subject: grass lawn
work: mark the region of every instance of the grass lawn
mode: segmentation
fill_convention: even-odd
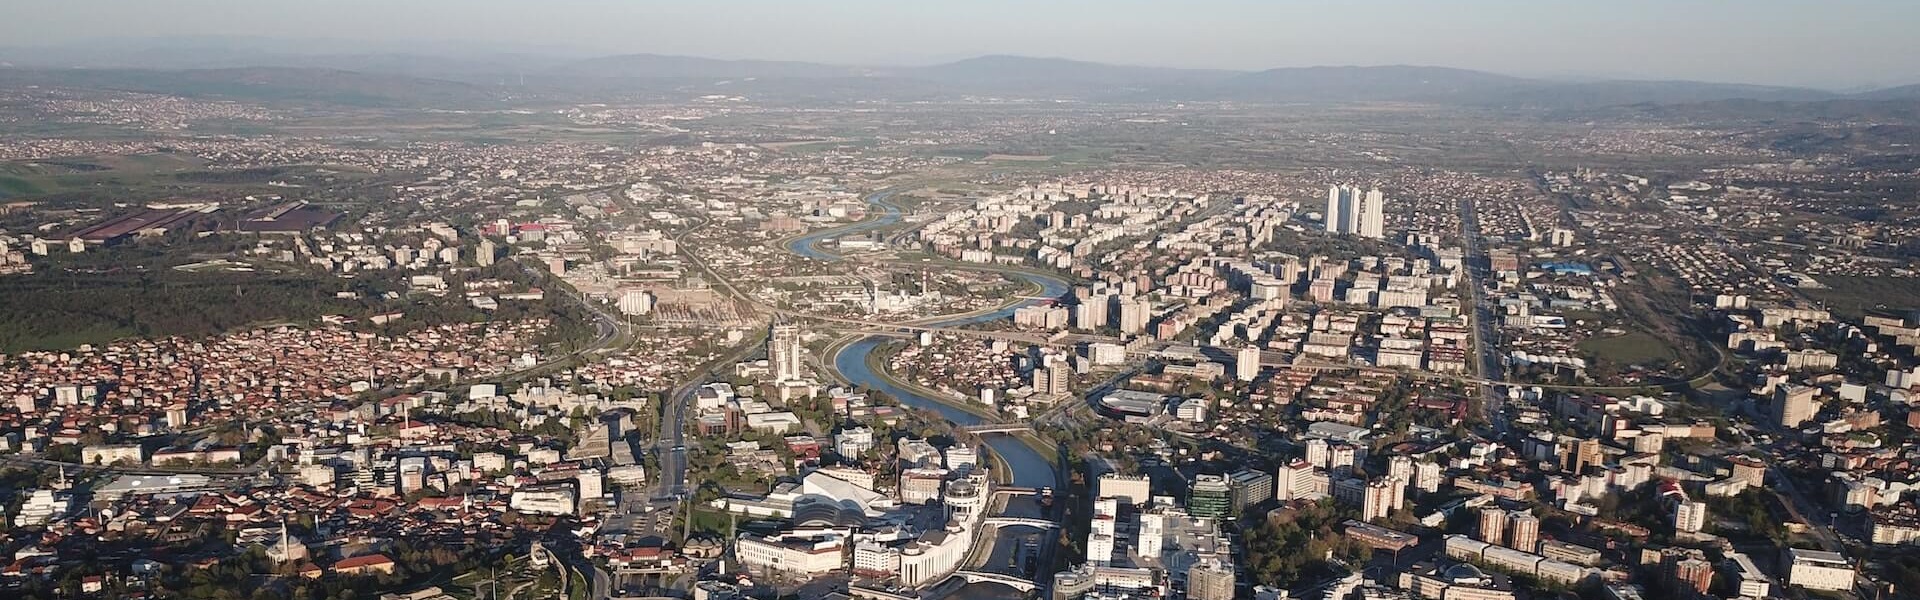
[[[727,536],[731,535],[730,526],[732,520],[727,513],[707,507],[701,506],[694,508],[691,512],[692,521],[690,530],[695,533],[712,533],[718,535]]]
[[[1878,277],[1823,276],[1816,278],[1828,288],[1803,290],[1810,296],[1827,304],[1831,311],[1843,318],[1856,319],[1866,311],[1879,309],[1898,311],[1920,309],[1920,278]]]
[[[1631,332],[1621,336],[1589,338],[1578,345],[1580,349],[1597,357],[1617,364],[1626,365],[1636,364],[1656,360],[1676,360],[1678,356],[1674,349],[1666,342],[1653,335],[1643,332]]]

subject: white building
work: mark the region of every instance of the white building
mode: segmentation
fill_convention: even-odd
[[[1347,186],[1331,186],[1329,190],[1324,222],[1326,232],[1378,239],[1384,237],[1384,195],[1377,189],[1362,191],[1359,187]]]
[[[1805,549],[1788,549],[1787,557],[1789,565],[1788,584],[1809,589],[1831,591],[1843,591],[1851,589],[1854,584],[1855,572],[1849,561],[1839,553]]]
[[[1097,497],[1113,498],[1124,504],[1136,506],[1144,504],[1151,500],[1151,492],[1150,479],[1145,476],[1128,476],[1110,473],[1099,477],[1096,492]]]
[[[944,450],[946,468],[953,471],[962,471],[978,467],[978,453],[970,446],[957,443]]]
[[[125,445],[97,445],[83,447],[81,453],[81,463],[89,465],[139,464],[146,460],[141,446],[134,444]]]
[[[1112,562],[1115,549],[1118,544],[1116,539],[1117,531],[1118,503],[1115,498],[1096,498],[1091,524],[1091,530],[1087,542],[1087,562],[1099,566],[1106,566]]]
[[[577,505],[578,495],[573,486],[563,485],[528,487],[515,490],[510,496],[509,507],[518,512],[534,514],[565,515],[573,515]]]
[[[771,326],[768,348],[769,359],[776,382],[801,381],[804,363],[800,330],[798,324],[782,323]]]
[[[1124,364],[1126,357],[1125,347],[1118,344],[1104,343],[1093,343],[1087,345],[1086,350],[1087,357],[1095,366],[1106,366]]]
[[[833,439],[835,452],[843,457],[858,457],[875,448],[876,444],[874,432],[871,428],[863,427],[853,427],[844,429],[834,435]]]
[[[1696,501],[1684,501],[1676,504],[1674,511],[1674,525],[1678,532],[1696,533],[1704,529],[1708,512],[1706,504]]]
[[[965,529],[956,522],[950,522],[944,530],[926,532],[901,550],[899,574],[903,584],[915,586],[931,583],[950,574],[961,565],[971,547],[971,539]]]
[[[845,563],[845,538],[839,533],[827,531],[796,531],[773,536],[744,534],[736,541],[735,554],[740,565],[752,570],[807,577],[822,575],[840,569]]]
[[[1728,556],[1728,560],[1733,566],[1732,578],[1737,594],[1742,598],[1766,598],[1771,594],[1772,582],[1770,578],[1757,568],[1751,559],[1743,553],[1731,552]]]
[[[623,315],[636,316],[648,314],[652,311],[654,303],[653,296],[645,290],[631,289],[623,293],[618,302],[618,308]]]
[[[14,522],[16,527],[25,527],[40,526],[64,518],[71,509],[72,499],[68,494],[48,489],[38,489],[28,495],[15,518]]]
[[[1175,409],[1174,413],[1177,418],[1183,421],[1195,423],[1205,422],[1207,415],[1207,399],[1200,397],[1183,399]]]
[[[1245,346],[1236,352],[1235,367],[1236,379],[1245,382],[1250,382],[1257,378],[1261,369],[1261,350],[1255,346]]]
[[[852,568],[856,574],[871,577],[885,577],[900,572],[901,556],[900,550],[871,540],[856,542],[852,555]]]

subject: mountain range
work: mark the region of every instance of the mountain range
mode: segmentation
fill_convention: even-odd
[[[0,48],[0,84],[64,85],[241,99],[306,99],[364,106],[497,106],[503,100],[570,100],[608,91],[671,95],[749,95],[761,99],[877,98],[903,100],[981,97],[1110,101],[1194,101],[1260,103],[1402,102],[1512,108],[1577,109],[1649,104],[1662,105],[1745,100],[1768,102],[1908,102],[1920,100],[1920,84],[1848,94],[1806,88],[1684,81],[1556,81],[1434,66],[1325,66],[1246,71],[1125,66],[1065,59],[994,55],[929,66],[864,67],[791,61],[731,60],[665,55],[566,56],[525,53],[470,53],[459,56],[397,52],[338,53],[289,51],[263,43],[265,42],[80,49]]]

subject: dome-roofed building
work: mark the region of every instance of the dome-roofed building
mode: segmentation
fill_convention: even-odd
[[[805,495],[795,500],[792,519],[795,526],[804,529],[820,528],[833,529],[864,528],[867,522],[866,508],[847,500],[837,500],[830,497],[818,495]]]

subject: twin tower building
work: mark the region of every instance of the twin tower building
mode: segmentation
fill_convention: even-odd
[[[1376,239],[1384,237],[1384,195],[1377,189],[1363,191],[1358,186],[1330,186],[1324,219],[1326,232]]]

